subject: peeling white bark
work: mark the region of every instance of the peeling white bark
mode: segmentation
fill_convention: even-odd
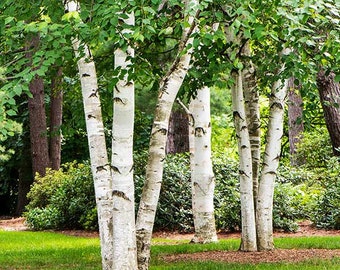
[[[188,49],[185,54],[176,59],[170,68],[168,74],[161,80],[159,94],[154,116],[154,120],[150,138],[149,155],[146,170],[146,176],[138,212],[136,224],[137,247],[138,265],[139,269],[148,270],[150,258],[150,250],[153,226],[159,197],[162,180],[164,162],[166,154],[165,152],[169,120],[172,107],[179,90],[187,73],[191,57],[192,49]],[[189,37],[194,27],[193,17],[190,17],[189,22],[191,27],[185,30],[183,36],[182,43],[179,48],[186,48],[188,44],[192,44],[193,39]],[[180,49],[179,54],[183,53]]]
[[[83,56],[78,59],[78,67],[81,85],[83,100],[85,117],[91,164],[91,168],[94,180],[95,193],[97,206],[101,247],[102,263],[102,268],[106,270],[112,269],[113,263],[113,258],[112,215],[112,197],[111,170],[109,165],[103,124],[101,111],[101,107],[98,89],[96,70],[94,61],[90,57],[89,49],[86,45],[80,46],[80,40],[75,38],[72,42],[76,56],[79,57],[83,52]],[[79,12],[78,5],[76,1],[69,1],[65,4],[65,8],[70,12]]]
[[[252,170],[253,186],[254,206],[256,210],[258,187],[260,166],[261,152],[261,140],[260,117],[259,92],[257,86],[255,71],[255,67],[250,59],[246,61],[245,67],[242,71],[242,77],[244,93],[246,115],[248,127],[252,158]],[[251,53],[250,46],[248,41],[243,48],[242,54],[247,57],[251,57]]]
[[[113,216],[113,269],[120,270],[130,270],[137,269],[137,254],[135,226],[134,186],[133,175],[133,142],[134,120],[134,81],[128,81],[127,73],[121,81],[120,79],[114,89],[113,110],[112,141],[112,151],[111,164],[112,172]],[[134,50],[129,47],[126,52],[120,49],[115,50],[115,68],[121,67],[122,70],[129,70],[131,63],[127,58],[134,57]],[[125,24],[134,25],[134,15],[129,13],[129,18],[125,20]]]
[[[266,143],[263,166],[259,183],[258,197],[256,214],[257,218],[258,251],[266,250],[270,250],[274,249],[273,236],[273,223],[272,216],[274,187],[277,169],[278,168],[281,149],[281,141],[283,134],[284,108],[285,104],[285,99],[287,92],[287,86],[288,80],[283,82],[280,80],[275,82],[272,88],[270,100],[270,112]]]
[[[197,91],[197,95],[190,103],[190,109],[193,120],[193,127],[192,127],[194,138],[189,142],[193,145],[190,145],[191,152],[191,172],[192,194],[192,206],[195,231],[195,235],[191,242],[198,243],[203,243],[216,242],[217,238],[214,214],[214,206],[213,202],[214,196],[215,179],[212,166],[211,153],[211,133],[210,110],[210,90],[207,86]]]
[[[232,88],[232,99],[234,123],[238,140],[240,180],[241,217],[242,221],[241,243],[240,250],[245,251],[257,251],[256,236],[255,211],[254,207],[253,194],[252,162],[251,148],[244,104],[242,77],[242,71],[235,71],[231,73],[234,80],[234,84]]]
[[[139,269],[148,269],[148,265],[150,257],[150,249],[152,233],[159,196],[162,180],[164,160],[166,155],[165,150],[170,113],[176,96],[186,74],[191,56],[189,53],[182,56],[177,68],[170,76],[167,81],[160,91],[154,117],[154,121],[151,133],[149,152],[149,156],[146,171],[146,177],[138,212],[136,225],[137,237]]]

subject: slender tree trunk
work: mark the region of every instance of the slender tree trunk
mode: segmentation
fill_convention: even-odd
[[[197,96],[190,103],[190,108],[194,121],[194,140],[193,155],[190,157],[193,159],[192,164],[191,178],[192,188],[192,206],[195,231],[195,235],[191,242],[198,243],[203,243],[216,242],[217,238],[214,214],[214,203],[213,205],[214,195],[215,179],[212,166],[211,153],[211,133],[210,110],[210,90],[207,86],[197,91]]]
[[[49,155],[47,133],[46,115],[45,106],[44,84],[43,79],[36,75],[32,80],[29,85],[29,89],[32,96],[28,100],[29,120],[31,145],[32,165],[33,174],[38,173],[43,176],[44,176],[46,172],[46,168],[50,165],[49,159]],[[37,50],[39,46],[40,40],[39,35],[33,35],[28,42],[26,47],[27,51],[26,56],[30,61],[29,65],[31,66],[32,62],[33,52]],[[32,67],[33,71],[36,67]]]
[[[62,88],[63,74],[62,69],[63,68],[59,67],[54,78],[52,78],[51,91],[51,97],[50,120],[50,152],[51,168],[54,170],[59,170],[61,163],[61,130],[60,130],[62,123],[62,114],[63,92]]]
[[[254,204],[255,210],[257,201],[259,174],[260,168],[261,148],[260,150],[261,144],[260,114],[259,97],[259,92],[257,86],[255,71],[255,67],[250,60],[246,61],[245,68],[242,72],[242,79],[244,91],[245,109],[249,135],[251,149],[252,161],[252,167],[253,189]],[[243,53],[246,57],[250,57],[251,55],[249,42],[248,41],[244,48]]]
[[[166,154],[166,144],[170,114],[174,101],[186,75],[189,65],[191,57],[191,48],[184,55],[180,56],[184,49],[188,44],[192,44],[192,38],[188,39],[196,25],[191,17],[189,22],[191,25],[190,29],[186,29],[180,46],[179,53],[169,70],[168,74],[165,75],[160,84],[160,90],[154,116],[154,120],[150,140],[148,161],[146,169],[146,177],[138,211],[136,225],[137,247],[138,265],[139,269],[148,269],[149,265],[152,233],[157,206],[161,187],[164,161]]]
[[[296,157],[297,144],[301,141],[303,134],[304,127],[302,119],[303,115],[303,102],[301,96],[299,92],[299,87],[294,84],[294,77],[291,77],[288,81],[288,130],[289,134],[290,154],[290,161],[292,166],[297,166],[303,164],[304,160],[298,160]]]
[[[322,70],[317,73],[317,83],[321,102],[323,109],[326,124],[330,137],[332,145],[334,155],[340,156],[340,113],[339,109],[340,99],[340,84],[334,81],[334,77],[335,79],[335,74],[331,72],[329,75],[326,75],[324,71]]]
[[[257,227],[258,251],[271,250],[274,248],[273,239],[273,218],[272,220],[273,202],[274,186],[281,150],[281,141],[283,134],[284,108],[287,91],[287,81],[283,83],[280,81],[275,82],[272,88],[270,99],[270,112],[264,157],[263,166],[259,183],[258,199],[256,212],[257,218]]]
[[[133,169],[133,144],[134,110],[134,81],[128,81],[127,73],[123,80],[118,81],[114,89],[113,119],[112,134],[112,156],[111,165],[112,169],[113,205],[113,256],[114,264],[112,269],[123,270],[130,270],[137,269],[137,257],[135,215]],[[130,69],[131,61],[126,60],[128,56],[134,57],[134,50],[129,47],[126,52],[118,48],[115,52],[115,67],[121,67],[123,71]],[[130,14],[128,19],[124,22],[130,25],[134,25],[134,15]]]
[[[252,158],[248,127],[246,119],[246,114],[244,104],[242,76],[242,71],[233,71],[232,76],[234,80],[234,84],[232,88],[232,99],[234,123],[238,140],[238,148],[240,161],[239,162],[240,178],[241,210],[242,226],[241,243],[240,250],[245,251],[257,251],[255,216],[253,195]]]
[[[75,38],[72,40],[75,53],[78,58],[78,67],[82,92],[87,133],[90,154],[91,166],[91,170],[93,175],[97,208],[101,247],[102,267],[105,270],[113,269],[114,262],[113,259],[113,221],[112,214],[113,212],[111,170],[108,159],[103,122],[102,120],[101,105],[99,96],[97,78],[95,64],[91,57],[89,49],[86,45],[80,46],[80,41]],[[73,1],[67,1],[65,5],[66,10],[70,12],[79,12],[78,2]],[[81,52],[84,54],[80,57]]]

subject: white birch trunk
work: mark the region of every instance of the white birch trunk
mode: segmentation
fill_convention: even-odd
[[[259,183],[257,207],[256,209],[257,227],[257,236],[258,250],[261,251],[274,249],[273,234],[273,218],[272,220],[274,187],[281,150],[281,141],[283,134],[284,109],[288,86],[288,80],[284,80],[279,79],[273,84],[269,101],[270,108],[268,128],[266,138],[266,144],[262,169]],[[284,55],[291,53],[291,49],[288,48],[283,50],[281,54]],[[278,76],[284,70],[285,66],[284,64],[278,71]]]
[[[118,81],[114,89],[113,110],[112,141],[112,155],[111,159],[112,177],[113,211],[113,269],[120,270],[129,270],[138,269],[137,264],[137,254],[135,226],[134,186],[133,175],[133,142],[134,120],[134,83],[128,80],[127,73],[123,79]],[[131,61],[127,60],[127,57],[134,57],[134,50],[129,47],[126,52],[118,48],[115,52],[115,68],[119,67],[123,70],[130,69]],[[134,25],[134,15],[130,14],[128,19],[125,20],[125,24]]]
[[[254,206],[256,210],[256,207],[258,190],[259,174],[260,169],[261,147],[260,115],[259,92],[257,86],[255,71],[255,67],[250,59],[246,61],[245,67],[242,73],[243,79],[242,77],[243,84],[245,103],[245,108],[248,127],[250,144],[251,145],[252,163],[253,192],[254,202]],[[249,41],[244,46],[242,54],[247,57],[251,57],[251,53]]]
[[[280,80],[275,82],[272,88],[270,100],[270,112],[265,151],[262,171],[259,183],[258,198],[256,213],[257,217],[257,225],[258,247],[258,251],[267,250],[271,250],[274,248],[273,237],[273,222],[272,218],[274,186],[281,150],[281,140],[283,133],[284,109],[285,99],[287,92],[287,79],[284,83]]]
[[[146,177],[137,216],[136,226],[137,248],[138,265],[139,269],[144,270],[149,269],[151,241],[154,222],[160,191],[162,180],[164,162],[166,154],[165,152],[169,119],[172,107],[178,92],[187,73],[191,57],[192,50],[190,48],[185,54],[175,60],[168,73],[161,81],[159,94],[154,116],[154,120],[150,140],[148,161],[146,169]],[[190,29],[186,29],[182,39],[184,44],[179,45],[184,49],[188,44],[192,44],[193,40],[192,38],[187,39],[194,27],[193,17],[188,21],[191,25]],[[178,52],[181,54],[182,50]]]
[[[208,243],[217,241],[214,213],[214,206],[213,202],[214,196],[215,179],[212,166],[211,153],[211,133],[210,110],[210,90],[207,86],[197,91],[197,96],[190,103],[190,110],[194,119],[193,124],[194,137],[193,144],[194,145],[189,148],[192,149],[191,162],[192,203],[193,217],[194,221],[195,233],[194,237],[191,241],[194,243]]]
[[[164,160],[166,155],[165,152],[169,119],[172,107],[178,91],[187,72],[190,59],[190,54],[186,53],[181,59],[177,68],[170,76],[165,84],[161,89],[156,107],[150,141],[148,162],[146,169],[146,177],[137,216],[136,226],[139,269],[148,269],[148,267],[150,256],[150,249],[152,233],[159,196],[162,180]]]
[[[232,88],[232,99],[234,123],[238,140],[239,161],[240,181],[240,191],[241,209],[242,229],[240,250],[245,251],[257,251],[256,236],[255,214],[253,196],[252,159],[248,128],[246,118],[243,93],[242,75],[242,71],[235,71],[231,73],[234,80],[234,84]]]
[[[101,248],[102,264],[102,268],[106,270],[112,269],[113,264],[112,217],[112,197],[111,172],[106,147],[104,130],[101,112],[101,106],[99,97],[96,71],[94,62],[90,56],[89,49],[86,45],[80,48],[80,42],[76,37],[73,41],[74,50],[77,57],[82,53],[85,55],[78,59],[78,67],[81,84],[86,124],[87,133],[89,148],[91,163],[91,168],[94,180],[95,193],[97,206],[99,227]],[[69,1],[65,4],[65,8],[70,12],[79,12],[78,5],[75,1]],[[82,52],[79,51],[83,48]]]

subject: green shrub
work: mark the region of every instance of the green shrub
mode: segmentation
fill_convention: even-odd
[[[82,164],[68,163],[63,166],[63,168],[57,171],[47,170],[46,177],[37,176],[35,181],[28,195],[29,203],[25,214],[28,226],[35,230],[52,229],[97,229],[96,209],[93,182],[89,164]]]
[[[318,200],[314,210],[314,214],[311,219],[318,228],[331,229],[340,229],[340,174],[335,178],[331,179],[325,184],[325,188],[322,192]],[[339,165],[336,166],[339,167]]]
[[[325,126],[323,126],[312,131],[304,133],[303,138],[299,144],[297,149],[296,158],[306,164],[305,166],[314,170],[317,168],[326,168],[330,157],[332,156],[332,148],[330,140],[329,134]]]
[[[59,228],[61,224],[63,219],[60,212],[55,208],[51,206],[48,206],[44,208],[34,208],[27,212],[25,216],[26,218],[26,222],[30,228],[31,228],[35,230],[43,230],[54,229]]]
[[[241,210],[239,189],[238,172],[238,164],[236,161],[229,159],[222,155],[216,155],[213,159],[213,167],[215,175],[216,182],[214,203],[215,207],[215,211],[216,225],[219,230],[224,230],[233,231],[241,229]]]
[[[318,199],[322,190],[320,186],[315,185],[311,186],[305,183],[298,185],[294,185],[291,183],[281,183],[277,182],[275,187],[274,196],[274,200],[273,217],[274,227],[278,229],[282,229],[285,231],[296,231],[298,228],[297,220],[301,220],[310,219],[314,214],[314,209],[317,204]]]
[[[193,225],[191,191],[189,154],[176,154],[174,155],[168,155],[164,167],[163,180],[160,197],[155,220],[155,230],[177,230],[183,232],[193,231]],[[216,216],[216,224],[218,229],[229,230],[236,230],[240,228],[240,204],[238,184],[238,168],[235,162],[219,156],[214,158],[213,167],[215,174],[216,181],[215,194],[215,200],[214,200]],[[139,201],[145,177],[146,153],[135,155],[135,173],[136,195],[137,207]]]
[[[38,176],[28,196],[30,200],[26,213],[27,221],[30,227],[37,230],[46,229],[97,229],[97,215],[95,203],[93,183],[89,164],[71,164],[65,165],[60,171],[48,171],[45,177]],[[185,154],[167,155],[164,167],[163,180],[160,197],[155,220],[155,230],[175,230],[186,232],[193,230],[193,222],[191,206],[191,192],[189,154]],[[273,214],[274,228],[292,231],[297,229],[296,221],[300,219],[307,219],[312,217],[322,189],[316,184],[312,185],[296,172],[288,167],[282,169],[283,174],[279,173],[274,196],[274,210]],[[230,231],[239,230],[241,226],[238,162],[224,155],[218,154],[213,157],[213,168],[216,180],[214,203],[217,229]],[[144,182],[147,157],[146,151],[134,155],[134,170],[136,206],[137,211]],[[324,197],[323,209],[325,209],[327,196],[336,198],[336,190]],[[332,207],[337,202],[332,202]],[[337,218],[333,215],[333,220]]]
[[[163,179],[154,227],[155,230],[177,230],[183,232],[191,231],[193,227],[191,204],[191,188],[190,177],[189,158],[188,154],[177,154],[175,155],[168,155],[164,164]],[[136,197],[137,207],[139,202],[145,177],[145,169],[147,158],[147,153],[135,154],[135,172]]]

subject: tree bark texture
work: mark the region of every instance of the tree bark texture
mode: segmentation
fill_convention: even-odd
[[[185,54],[181,59],[178,66],[170,76],[161,89],[159,94],[154,117],[154,121],[151,133],[148,161],[146,171],[146,178],[140,202],[136,225],[137,241],[139,269],[148,269],[150,254],[150,249],[153,226],[158,202],[162,179],[164,162],[166,154],[165,151],[167,136],[169,119],[172,106],[187,71],[190,59],[190,54]]]
[[[340,156],[340,112],[339,108],[340,100],[340,87],[339,83],[335,82],[335,74],[331,72],[331,73],[327,75],[324,70],[320,70],[317,75],[317,84],[326,124],[330,137],[332,145],[334,155]]]
[[[268,129],[266,139],[266,144],[262,169],[261,176],[259,183],[258,197],[256,213],[257,227],[258,251],[271,250],[274,248],[273,237],[273,218],[272,220],[273,203],[274,185],[281,152],[281,141],[283,134],[284,108],[287,89],[287,81],[283,82],[280,80],[273,84],[270,99],[270,107]]]
[[[86,45],[80,46],[80,40],[75,38],[72,40],[75,54],[78,59],[78,68],[82,92],[86,125],[91,164],[91,170],[93,175],[97,208],[101,248],[102,266],[103,270],[108,270],[113,269],[114,262],[113,259],[113,221],[112,214],[113,212],[111,168],[108,159],[103,122],[102,119],[101,106],[99,94],[95,64],[91,58],[89,49]],[[79,12],[78,2],[72,1],[66,1],[65,8],[70,12]],[[83,56],[79,57],[82,49]]]
[[[45,105],[44,83],[42,78],[36,75],[32,80],[29,85],[29,89],[32,96],[28,100],[29,120],[30,132],[31,146],[32,166],[33,174],[38,173],[42,176],[44,176],[46,172],[46,168],[50,166],[48,145],[47,130],[46,114]],[[29,64],[33,70],[38,67],[32,67],[32,59],[34,51],[38,50],[39,45],[40,41],[39,35],[32,35],[28,41],[26,47],[27,52],[26,56],[29,60]]]
[[[289,135],[290,155],[290,161],[292,166],[297,166],[303,164],[303,160],[298,160],[296,157],[297,146],[303,137],[304,125],[302,120],[303,116],[303,103],[302,98],[299,92],[300,87],[295,85],[294,81],[294,77],[291,77],[288,81],[288,131]]]
[[[112,269],[121,270],[132,270],[137,269],[137,256],[136,237],[134,193],[133,168],[133,143],[134,121],[134,81],[128,81],[127,73],[121,81],[120,79],[114,89],[113,108],[112,143],[112,151],[111,164],[112,172],[113,216],[113,258],[114,264]],[[127,57],[134,57],[134,50],[129,46],[126,52],[120,49],[115,50],[115,68],[119,67],[123,70],[130,70],[131,61],[127,60]],[[125,24],[134,25],[134,15],[129,13],[129,18],[125,20]]]
[[[193,118],[194,142],[192,157],[193,161],[191,162],[192,166],[191,176],[192,190],[192,205],[195,233],[194,237],[192,240],[193,243],[208,243],[217,241],[214,213],[214,197],[215,177],[213,172],[211,156],[211,133],[210,110],[210,90],[207,86],[197,91],[197,95],[190,103],[190,109]]]
[[[188,152],[189,150],[188,125],[189,127],[188,119],[187,115],[181,110],[175,110],[177,111],[172,111],[169,122],[168,134],[166,148],[166,153],[169,154],[181,153]]]
[[[62,90],[63,82],[63,74],[62,67],[59,67],[56,73],[54,78],[52,78],[51,89],[51,97],[50,120],[50,146],[49,148],[50,152],[51,168],[54,170],[59,170],[61,163],[61,127],[62,123],[63,93],[63,88]]]
[[[139,206],[136,223],[137,250],[138,262],[138,266],[140,270],[145,270],[149,268],[151,240],[156,211],[161,187],[164,163],[166,155],[166,145],[170,115],[174,101],[186,75],[188,70],[192,52],[189,48],[184,55],[180,56],[182,49],[186,48],[188,44],[192,44],[193,39],[189,37],[195,26],[192,16],[189,20],[191,27],[185,30],[183,36],[178,55],[170,68],[168,73],[164,76],[160,83],[160,89],[156,106],[150,140],[148,160],[146,170],[146,177]]]
[[[252,158],[250,141],[248,128],[245,109],[243,92],[242,73],[241,71],[232,71],[232,77],[235,83],[232,87],[232,95],[233,113],[234,123],[238,140],[239,161],[240,183],[241,216],[242,222],[241,245],[239,250],[246,251],[257,251],[255,216],[255,212],[253,196]]]
[[[261,152],[261,132],[259,96],[259,92],[257,86],[255,71],[255,67],[250,60],[246,61],[244,70],[242,72],[242,80],[244,92],[244,96],[245,110],[248,127],[249,137],[251,149],[252,161],[252,168],[253,188],[254,206],[256,210],[257,195],[258,193],[258,186],[260,166]],[[251,56],[249,41],[244,47],[243,54],[247,57]]]

